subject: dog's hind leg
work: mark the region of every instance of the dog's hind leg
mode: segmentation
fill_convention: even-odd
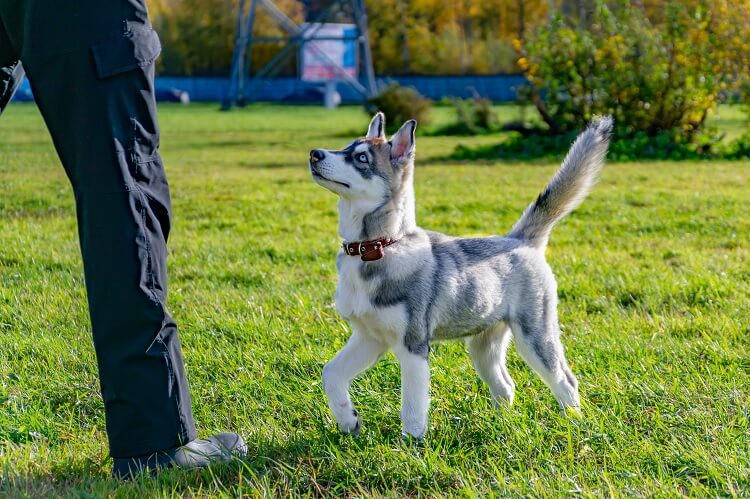
[[[561,342],[556,307],[556,300],[544,300],[544,304],[537,309],[542,312],[537,315],[528,314],[517,317],[511,321],[511,327],[518,351],[527,364],[537,373],[553,392],[562,409],[579,407],[578,383],[569,366],[565,357],[564,348]]]
[[[506,367],[506,355],[511,336],[508,324],[501,322],[486,331],[470,338],[468,342],[468,349],[473,365],[479,376],[489,386],[494,402],[510,405],[513,401],[515,385]]]
[[[335,418],[341,431],[348,433],[357,433],[361,426],[361,418],[354,408],[349,396],[349,388],[352,381],[356,376],[372,366],[387,349],[386,344],[355,330],[346,344],[331,361],[326,364],[323,369],[323,388],[326,394],[329,407]]]

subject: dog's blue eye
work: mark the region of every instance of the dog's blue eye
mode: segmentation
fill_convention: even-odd
[[[362,153],[357,156],[357,160],[360,162],[365,163],[369,162],[366,154]]]

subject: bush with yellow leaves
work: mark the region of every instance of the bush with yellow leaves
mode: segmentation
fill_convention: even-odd
[[[609,2],[594,0],[592,16],[584,21],[555,16],[548,25],[539,28],[528,41],[515,41],[520,55],[518,62],[530,84],[525,97],[532,101],[553,133],[562,133],[581,128],[593,115],[613,114],[619,134],[640,132],[655,136],[667,132],[677,141],[695,142],[697,133],[705,132],[707,118],[721,100],[736,90],[748,79],[750,54],[750,0],[671,0],[665,3],[663,14],[658,22],[651,22],[639,7],[628,1]]]

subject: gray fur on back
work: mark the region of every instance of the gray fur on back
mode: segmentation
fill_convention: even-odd
[[[551,228],[560,220],[581,203],[595,182],[598,173],[603,166],[613,125],[613,119],[609,116],[594,119],[585,131],[578,136],[560,167],[545,190],[540,194],[536,201],[529,205],[508,236],[524,240],[537,247],[546,247]]]
[[[396,267],[385,259],[372,262],[359,262],[359,278],[372,284],[370,300],[378,308],[403,306],[407,322],[403,337],[404,345],[414,353],[427,356],[431,341],[456,339],[479,334],[498,322],[514,319],[525,303],[536,302],[535,290],[541,287],[549,290],[554,287],[550,269],[539,252],[521,241],[507,237],[475,238],[455,238],[436,232],[418,229],[403,243],[419,245],[422,255],[413,263],[414,255],[393,254],[392,262],[406,261]]]

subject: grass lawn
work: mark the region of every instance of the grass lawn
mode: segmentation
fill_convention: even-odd
[[[511,349],[509,367],[517,386],[515,404],[507,414],[495,411],[461,344],[438,344],[432,356],[431,432],[421,448],[400,444],[398,365],[390,355],[354,383],[352,394],[365,425],[356,439],[337,433],[319,382],[322,367],[345,342],[350,332],[333,308],[337,217],[334,196],[311,182],[306,166],[307,152],[314,147],[336,148],[365,131],[368,119],[359,108],[327,109],[259,105],[224,114],[215,105],[161,106],[162,149],[172,185],[175,221],[171,240],[169,307],[179,324],[200,435],[230,428],[246,435],[251,451],[247,460],[199,472],[165,472],[159,477],[122,484],[110,479],[104,421],[86,308],[72,194],[35,106],[13,104],[0,121],[0,459],[0,496],[249,496],[313,495],[680,496],[750,495],[750,162],[663,162],[608,164],[591,197],[553,232],[547,255],[559,281],[560,315],[568,357],[580,383],[584,408],[581,420],[562,417],[550,392]],[[558,166],[548,163],[451,164],[439,161],[459,143],[478,145],[498,141],[499,135],[475,137],[418,137],[416,183],[419,224],[451,234],[486,235],[506,232]],[[718,123],[733,134],[741,123],[733,109],[722,109],[732,118]],[[450,109],[437,109],[436,124],[450,119]]]

